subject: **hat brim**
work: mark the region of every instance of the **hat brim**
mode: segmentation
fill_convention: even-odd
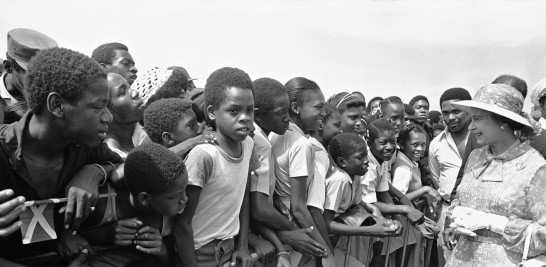
[[[18,65],[26,71],[28,70],[28,62],[17,59],[14,59]]]
[[[504,117],[521,124],[527,127],[533,128],[527,119],[520,115],[513,112],[500,107],[496,105],[489,104],[477,101],[471,100],[465,100],[452,103],[453,106],[466,112],[470,112],[471,108],[476,108],[491,112]]]

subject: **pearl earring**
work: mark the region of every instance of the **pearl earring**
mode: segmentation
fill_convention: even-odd
[[[504,130],[506,128],[504,126],[500,126],[501,130]]]

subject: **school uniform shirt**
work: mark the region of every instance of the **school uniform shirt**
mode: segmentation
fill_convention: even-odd
[[[286,207],[290,208],[291,184],[291,178],[307,176],[307,189],[314,176],[314,155],[313,148],[310,142],[305,136],[304,132],[294,123],[290,123],[289,128],[284,135],[279,135],[272,132],[269,137],[272,147],[272,151],[275,162],[274,172],[276,179],[276,183],[275,192]]]
[[[190,151],[185,161],[188,172],[189,185],[196,186],[202,189],[192,223],[194,238],[194,249],[198,249],[215,239],[222,240],[231,238],[237,235],[240,227],[239,216],[248,177],[249,171],[254,169],[255,163],[251,165],[251,157],[253,149],[253,140],[248,136],[241,144],[242,148],[241,156],[236,158],[230,156],[218,146],[211,144],[202,144],[198,145]]]
[[[95,147],[89,147],[72,143],[64,148],[64,160],[63,167],[54,194],[50,196],[40,196],[35,186],[24,161],[23,156],[23,135],[28,129],[28,125],[33,114],[28,111],[20,120],[11,124],[0,125],[0,190],[11,189],[14,191],[14,197],[19,196],[25,197],[27,201],[34,200],[39,200],[49,198],[59,198],[66,197],[66,187],[76,173],[80,171],[85,165],[91,164],[95,164],[107,165],[109,161],[115,164],[123,162],[119,155],[111,151],[103,141]],[[56,240],[45,241],[24,245],[22,243],[21,231],[16,231],[7,237],[0,239],[0,257],[11,259],[36,255],[49,252],[55,249]],[[58,214],[59,204],[54,213],[55,229],[58,234],[63,226],[64,214]]]
[[[324,209],[335,211],[336,213],[334,217],[337,217],[347,211],[351,207],[360,204],[362,201],[361,176],[355,176],[354,180],[343,170],[336,166],[331,166],[332,171],[326,179],[326,197],[324,207]]]
[[[255,131],[254,129],[254,136],[252,139],[254,143],[253,153],[258,161],[259,167],[251,173],[251,179],[250,192],[260,192],[266,194],[271,204],[273,201],[273,195],[275,188],[274,160],[272,155],[271,144],[265,132],[254,122]]]
[[[364,176],[361,181],[362,201],[366,203],[373,203],[377,202],[377,197],[376,192],[385,192],[389,190],[390,174],[390,165],[388,161],[386,161],[380,164],[368,147],[368,158],[369,164],[367,173]]]
[[[310,137],[309,140],[313,148],[315,158],[314,163],[314,176],[310,183],[308,188],[307,201],[307,206],[311,206],[319,209],[322,211],[324,210],[324,206],[326,193],[326,187],[325,183],[326,175],[328,171],[330,165],[330,161],[328,153],[324,147],[316,138]]]
[[[392,175],[392,185],[404,194],[411,192],[421,187],[422,187],[421,176],[418,164],[414,161],[410,159],[403,153],[399,152],[394,163],[392,167],[393,172]]]
[[[458,174],[462,164],[462,155],[460,155],[455,142],[447,128],[445,130],[432,140],[429,149],[429,166],[434,180],[438,187],[438,191],[444,200],[448,201],[450,200],[450,196],[455,186]],[[468,140],[468,134],[465,140],[465,147]]]

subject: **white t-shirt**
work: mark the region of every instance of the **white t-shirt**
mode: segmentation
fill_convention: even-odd
[[[346,172],[342,170],[337,166],[333,166],[331,174],[326,178],[326,198],[324,208],[325,209],[331,210],[336,212],[335,217],[336,217],[344,213],[351,207],[359,204],[362,202],[361,176],[355,176],[354,182]]]
[[[275,192],[286,207],[290,208],[291,184],[291,178],[302,177],[306,175],[308,188],[310,182],[313,178],[314,170],[314,154],[312,146],[301,129],[297,125],[290,123],[289,128],[284,135],[278,135],[274,133],[270,134],[269,138],[271,142],[272,152],[275,162],[274,172],[276,179],[276,183]]]
[[[253,139],[254,143],[254,148],[253,153],[258,161],[259,167],[251,173],[251,179],[250,192],[260,192],[266,194],[270,202],[272,203],[275,186],[274,161],[271,149],[271,144],[265,132],[254,122],[255,132]]]
[[[202,144],[198,145],[190,151],[185,161],[188,172],[189,183],[187,184],[202,188],[198,204],[193,219],[192,223],[194,238],[194,249],[198,249],[204,245],[216,239],[223,240],[231,238],[238,234],[240,225],[239,218],[240,211],[243,200],[250,167],[251,158],[253,147],[253,140],[248,136],[242,143],[242,152],[241,156],[237,158],[231,157],[225,153],[222,149],[215,145],[209,144]]]
[[[389,162],[385,161],[380,164],[368,147],[368,158],[369,162],[368,171],[362,179],[361,181],[362,189],[362,201],[366,203],[373,203],[377,202],[377,197],[376,192],[385,192],[389,190],[390,175],[389,170],[390,170],[390,166]]]
[[[312,137],[308,139],[312,145],[314,153],[315,158],[314,163],[314,176],[308,187],[307,206],[315,207],[323,211],[324,207],[326,193],[325,184],[326,175],[330,166],[330,162],[328,154],[326,150],[322,144],[317,140]]]

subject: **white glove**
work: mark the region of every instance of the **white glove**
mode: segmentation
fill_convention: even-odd
[[[502,234],[507,223],[509,219],[504,216],[499,215],[491,213],[488,213],[477,210],[471,208],[458,206],[454,208],[452,215],[453,222],[449,227],[460,228],[464,228],[468,230],[473,231],[480,229],[489,229],[497,233]]]

